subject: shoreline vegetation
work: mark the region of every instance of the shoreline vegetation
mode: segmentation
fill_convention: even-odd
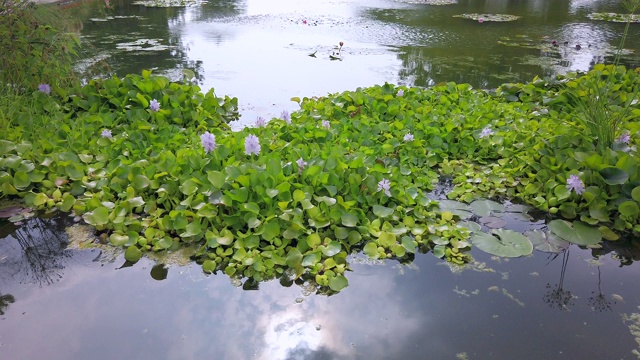
[[[584,75],[574,73],[517,84],[509,83],[489,91],[451,82],[423,88],[385,84],[314,98],[294,98],[301,109],[233,133],[226,124],[238,118],[237,98],[216,95],[214,88],[204,93],[186,78],[178,83],[145,71],[120,78],[94,79],[81,86],[70,68],[76,39],[36,20],[19,29],[41,39],[16,50],[16,59],[39,69],[26,76],[3,77],[0,125],[0,199],[23,199],[25,206],[38,210],[72,212],[96,229],[96,237],[126,249],[125,258],[134,263],[146,252],[193,248],[192,258],[205,270],[260,281],[276,278],[302,279],[316,285],[321,293],[336,293],[347,286],[348,254],[362,251],[371,258],[411,261],[416,253],[431,253],[456,265],[471,261],[468,251],[472,245],[497,256],[515,257],[531,254],[534,248],[561,251],[571,243],[586,247],[640,234],[640,160],[637,155],[640,109],[638,102],[640,70],[600,64]],[[485,225],[483,217],[519,212],[524,215],[533,207],[549,218],[547,230],[522,234]],[[431,192],[446,179],[451,190],[437,200]],[[582,106],[599,93],[607,96],[593,108]],[[37,6],[29,16],[38,20]],[[600,118],[604,126],[589,126]],[[601,111],[589,119],[589,110]]]

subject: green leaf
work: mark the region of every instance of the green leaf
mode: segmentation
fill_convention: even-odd
[[[377,246],[374,242],[370,242],[366,244],[363,249],[363,252],[371,258],[378,258],[378,250]]]
[[[286,264],[290,267],[294,269],[299,268],[297,267],[301,266],[302,260],[302,255],[300,251],[296,248],[294,246],[289,252],[286,258]]]
[[[207,178],[212,185],[217,189],[221,189],[224,185],[226,181],[225,175],[222,172],[218,171],[208,171],[207,174]]]
[[[625,201],[618,206],[618,210],[620,214],[634,219],[637,218],[640,212],[640,209],[635,201]]]
[[[378,205],[373,205],[373,206],[372,210],[375,215],[382,218],[387,217],[393,214],[394,210],[390,208]]]
[[[316,264],[321,260],[321,255],[317,252],[316,252],[306,255],[302,261],[302,266],[308,267],[312,267]]]
[[[20,190],[24,190],[25,189],[31,184],[31,180],[28,174],[24,172],[19,171],[14,174],[13,181],[13,185],[16,189]]]
[[[191,195],[195,193],[197,191],[198,187],[197,183],[193,180],[189,179],[190,180],[187,180],[179,187],[181,192],[186,195]]]
[[[343,289],[348,286],[348,281],[343,275],[339,274],[338,273],[335,277],[331,277],[329,280],[329,286],[332,290],[337,292],[342,290]]]
[[[595,228],[587,224],[580,221],[574,221],[572,224],[564,220],[557,219],[549,222],[548,226],[551,232],[561,238],[571,243],[584,246],[593,245],[598,244],[602,239],[602,234]]]
[[[266,223],[263,227],[263,231],[262,236],[265,240],[270,241],[280,234],[280,228],[279,223],[277,219],[273,219]]]
[[[603,178],[606,184],[611,185],[619,185],[623,184],[627,182],[629,177],[628,173],[621,169],[614,167],[608,167],[598,171]]]
[[[125,252],[124,256],[126,260],[132,263],[135,263],[139,261],[142,256],[142,251],[137,247],[133,245],[129,246]],[[128,241],[128,236],[127,239]]]
[[[564,240],[550,232],[547,232],[537,229],[525,231],[524,235],[529,239],[536,250],[544,252],[553,253],[557,253],[561,252],[565,250],[569,247],[570,243]]]
[[[324,255],[328,257],[331,257],[337,254],[341,251],[341,245],[339,242],[335,241],[331,241],[326,247],[321,250]]]
[[[505,209],[503,205],[494,201],[481,199],[482,200],[477,200],[471,203],[469,206],[473,212],[480,217],[489,216],[493,213],[502,213]]]
[[[203,271],[207,273],[213,273],[216,269],[217,268],[217,264],[215,261],[209,260],[205,260],[202,265]]]
[[[533,246],[531,242],[528,238],[521,234],[511,230],[498,229],[492,231],[492,235],[486,233],[480,232],[475,233],[470,239],[477,248],[491,254],[504,257],[518,257],[528,255],[533,252]]]

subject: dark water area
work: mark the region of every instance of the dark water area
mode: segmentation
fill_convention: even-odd
[[[276,280],[256,285],[222,275],[204,275],[199,265],[159,265],[145,258],[133,266],[125,266],[121,255],[101,253],[98,249],[75,250],[65,247],[69,239],[65,227],[74,223],[68,216],[29,219],[13,230],[1,223],[5,235],[0,241],[0,358],[5,359],[341,359],[635,359],[640,318],[640,294],[637,277],[639,248],[626,240],[615,243],[615,248],[592,250],[572,246],[564,254],[548,254],[536,251],[532,257],[501,259],[473,250],[476,262],[463,268],[453,267],[429,254],[417,254],[412,264],[401,264],[396,261],[371,261],[360,255],[350,256],[351,272],[346,274],[350,285],[336,296],[317,295],[308,284],[292,284]]]
[[[83,39],[94,46],[88,64],[101,59],[110,65],[110,71],[121,76],[149,69],[177,80],[182,78],[182,69],[194,70],[204,91],[214,87],[217,94],[238,97],[242,116],[235,128],[253,124],[258,116],[277,117],[283,109],[295,111],[298,105],[290,101],[290,97],[319,96],[388,82],[410,86],[428,86],[442,82],[469,83],[477,88],[494,88],[505,82],[527,82],[537,76],[542,77],[574,71],[588,71],[595,63],[612,62],[626,24],[592,20],[586,15],[596,12],[625,12],[619,1],[549,0],[514,1],[510,0],[460,0],[457,4],[440,6],[381,0],[324,0],[306,1],[284,0],[213,0],[198,2],[191,6],[160,8],[136,5],[129,0],[111,1],[109,10],[96,1],[93,10],[84,13]],[[640,24],[634,22],[630,28],[621,63],[629,67],[640,66],[639,48]],[[522,17],[514,22],[484,22],[452,17],[465,13],[509,14]],[[341,40],[344,44],[340,60],[331,60],[329,56]]]

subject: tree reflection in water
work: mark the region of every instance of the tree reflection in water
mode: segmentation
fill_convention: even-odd
[[[612,310],[611,306],[611,302],[607,300],[601,289],[601,270],[599,265],[598,267],[598,293],[592,291],[592,295],[588,299],[589,304],[593,310],[599,312],[610,311]]]
[[[10,235],[0,240],[0,253],[3,254],[0,260],[0,281],[6,281],[22,283],[36,283],[42,286],[51,284],[59,280],[62,276],[62,271],[71,257],[71,252],[66,249],[68,243],[64,230],[68,221],[61,217],[53,218],[32,218],[27,220]]]
[[[4,315],[8,306],[10,304],[15,302],[15,298],[14,296],[10,294],[6,294],[4,295],[0,294],[0,315]]]
[[[546,286],[547,291],[543,297],[543,301],[553,308],[557,308],[561,310],[570,310],[569,307],[573,305],[573,301],[574,297],[570,291],[564,289],[563,286],[564,278],[569,257],[570,250],[568,249],[563,252],[563,254],[561,271],[559,283],[553,286],[548,282]],[[553,261],[559,254],[554,254]]]

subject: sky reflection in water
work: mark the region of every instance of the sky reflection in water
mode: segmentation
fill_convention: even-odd
[[[471,358],[521,359],[572,358],[631,359],[635,343],[620,314],[636,312],[640,299],[637,287],[637,265],[623,266],[609,252],[594,262],[591,252],[571,246],[563,275],[563,254],[557,257],[538,252],[531,257],[507,260],[493,258],[481,252],[473,252],[480,265],[460,272],[429,254],[419,254],[411,265],[403,265],[391,260],[383,266],[359,256],[351,258],[353,272],[347,273],[350,286],[335,296],[309,295],[303,286],[284,287],[277,281],[261,283],[258,291],[243,290],[223,275],[205,276],[198,265],[170,267],[166,280],[158,281],[149,276],[154,264],[145,259],[131,267],[121,268],[122,258],[110,263],[95,261],[96,250],[60,250],[40,262],[56,263],[56,267],[33,267],[28,276],[1,277],[0,292],[16,297],[0,318],[0,358],[35,359],[47,354],[48,359],[112,358],[192,359],[201,358],[234,359],[256,358],[261,359],[356,359],[387,358],[402,359],[455,358],[456,354],[466,353]],[[0,272],[9,273],[21,253],[6,249],[19,248],[16,235],[0,240],[0,251],[6,255],[0,263]],[[33,235],[29,247],[50,246],[52,231],[60,232],[58,224],[52,229]],[[53,275],[57,280],[43,283],[38,280]],[[24,233],[33,220],[19,230]]]

